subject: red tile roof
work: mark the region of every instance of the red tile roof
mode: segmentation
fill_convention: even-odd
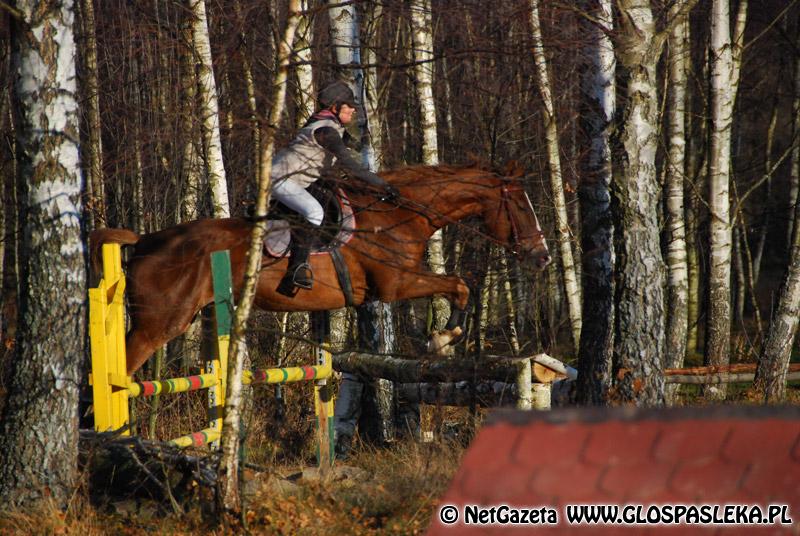
[[[502,505],[557,508],[560,523],[557,533],[571,532],[616,534],[624,530],[618,525],[584,527],[566,525],[563,507],[568,504],[706,504],[787,505],[795,527],[775,525],[709,526],[649,526],[625,527],[624,533],[721,533],[800,534],[800,407],[718,406],[714,407],[661,409],[615,408],[562,409],[549,412],[494,411],[466,453],[461,467],[439,505],[456,505],[462,514],[458,523],[449,526],[440,523],[438,507],[429,530],[429,535],[514,534],[541,533],[542,525],[518,529],[503,525],[483,526],[463,523],[464,505]]]

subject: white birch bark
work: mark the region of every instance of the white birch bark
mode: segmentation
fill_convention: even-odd
[[[686,138],[685,120],[686,116],[686,99],[687,77],[685,56],[690,53],[687,40],[688,22],[684,19],[675,24],[669,36],[669,55],[668,59],[669,79],[669,97],[668,120],[669,135],[668,158],[666,173],[666,200],[668,239],[666,255],[666,261],[668,273],[667,284],[668,313],[666,335],[665,368],[679,368],[683,363],[686,351],[688,320],[688,271],[685,232],[684,193]],[[671,402],[677,392],[677,385],[667,387],[667,399]],[[674,17],[680,5],[673,5],[670,15]]]
[[[789,199],[788,211],[790,215],[794,213],[794,208],[797,203],[798,197],[798,192],[800,192],[800,144],[795,143],[792,149],[791,156]],[[792,111],[793,111],[792,126],[793,139],[800,134],[800,55],[797,55],[794,63],[794,91]],[[787,247],[791,250],[794,231],[793,226],[796,218],[788,217]],[[795,44],[800,46],[800,28],[798,28]]]
[[[533,51],[539,89],[544,108],[544,122],[552,196],[559,239],[560,255],[574,349],[577,354],[580,345],[581,317],[581,291],[577,279],[571,243],[571,235],[567,213],[561,168],[557,125],[551,83],[543,44],[539,13],[539,0],[530,0],[530,18],[533,43]]]
[[[788,269],[780,291],[778,307],[761,351],[754,381],[754,389],[762,398],[764,403],[782,402],[786,394],[786,377],[800,317],[800,205],[795,205],[793,244]]]
[[[414,68],[416,83],[415,87],[420,109],[420,128],[422,132],[422,163],[428,165],[438,165],[439,159],[436,107],[433,94],[434,65],[433,58],[433,30],[431,4],[429,0],[412,0],[410,4],[410,15]],[[439,229],[428,241],[428,261],[432,271],[439,274],[445,274],[443,229]],[[443,297],[437,296],[432,299],[434,318],[432,331],[444,328],[450,314],[450,304]]]
[[[711,77],[711,119],[712,125],[709,161],[710,262],[708,289],[708,317],[706,331],[705,365],[727,365],[730,359],[731,289],[731,270],[732,232],[730,211],[731,143],[733,113],[738,81],[747,4],[747,0],[740,0],[733,40],[731,36],[729,0],[714,0],[712,4],[711,21],[711,55],[713,59]],[[727,384],[707,386],[705,393],[709,399],[723,399],[727,391]]]
[[[615,50],[626,88],[625,103],[620,124],[619,141],[621,152],[618,191],[618,235],[616,305],[615,359],[614,368],[628,371],[616,377],[615,396],[620,402],[654,406],[664,404],[664,380],[663,376],[666,314],[664,301],[665,269],[661,254],[658,217],[660,192],[656,164],[659,124],[658,76],[656,70],[666,36],[664,32],[658,32],[650,3],[639,0],[619,0],[620,24]],[[691,0],[678,0],[677,12],[684,15],[695,2]]]
[[[308,14],[309,0],[301,0],[301,9],[305,13],[301,14],[295,42],[295,52],[298,62],[295,73],[298,83],[296,96],[298,104],[297,126],[302,127],[315,110],[315,95],[312,66],[312,52],[311,45],[313,41],[313,28]]]
[[[193,19],[192,28],[193,39],[198,69],[198,94],[205,153],[208,182],[212,197],[212,210],[215,218],[230,217],[230,210],[225,169],[224,167],[220,134],[220,117],[217,87],[213,67],[205,0],[188,0]]]
[[[240,510],[238,455],[240,438],[239,434],[242,406],[242,380],[245,357],[245,328],[252,308],[262,255],[262,242],[266,229],[266,217],[269,200],[271,164],[274,151],[275,137],[271,130],[265,141],[255,209],[256,222],[251,237],[241,297],[234,316],[229,350],[228,385],[221,446],[222,456],[220,463],[220,494],[223,507],[230,512]],[[289,0],[289,16],[283,39],[278,49],[279,63],[273,86],[278,88],[273,98],[268,125],[278,125],[283,112],[286,95],[287,77],[294,38],[298,23],[299,0]]]
[[[74,2],[67,0],[45,3],[32,0],[19,0],[15,8],[20,16],[19,31],[14,32],[14,72],[18,126],[18,151],[20,176],[23,184],[20,211],[24,215],[20,253],[21,293],[15,364],[7,386],[7,396],[0,428],[0,498],[5,507],[38,505],[47,508],[66,509],[73,501],[78,474],[78,406],[85,354],[86,315],[84,249],[81,238],[82,184],[78,143],[79,122],[76,89],[74,26]]]

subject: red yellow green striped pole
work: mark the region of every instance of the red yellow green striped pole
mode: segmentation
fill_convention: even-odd
[[[168,379],[159,381],[150,381],[132,382],[128,388],[128,395],[130,398],[154,396],[162,394],[186,392],[208,388],[216,386],[219,380],[215,374],[203,374],[198,375]]]

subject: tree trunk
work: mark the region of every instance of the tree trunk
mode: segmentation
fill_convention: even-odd
[[[353,87],[358,111],[357,120],[362,148],[362,164],[373,172],[378,171],[378,161],[380,154],[373,146],[373,141],[378,141],[370,127],[381,121],[371,114],[377,109],[377,90],[374,69],[366,75],[361,67],[361,47],[358,16],[355,6],[338,6],[329,10],[331,37],[342,77]],[[366,438],[381,445],[395,438],[395,408],[394,385],[390,380],[376,379],[364,384],[364,378],[347,376],[340,386],[340,396],[349,402],[335,405],[335,419],[338,442],[348,442],[357,421]],[[393,313],[391,305],[371,300],[357,309],[359,345],[367,351],[392,354],[396,349],[396,340],[393,324]],[[337,444],[339,450],[347,447],[343,444]],[[370,92],[366,84],[371,81]]]
[[[181,173],[182,181],[179,221],[184,222],[200,218],[200,203],[201,181],[198,163],[199,135],[195,120],[197,108],[197,78],[195,69],[194,52],[192,29],[193,23],[189,22],[182,30],[182,34],[189,46],[181,50],[182,69],[181,76],[181,114],[180,118],[183,148]]]
[[[230,217],[230,210],[225,169],[223,163],[223,158],[220,137],[220,124],[217,85],[215,79],[212,60],[205,0],[188,0],[193,19],[192,28],[196,65],[198,72],[198,84],[199,110],[202,120],[201,124],[203,134],[207,176],[212,198],[212,211],[215,218]]]
[[[792,146],[790,174],[789,181],[790,186],[789,191],[789,203],[787,209],[788,214],[787,249],[791,250],[793,246],[794,229],[793,226],[796,218],[793,217],[798,199],[798,192],[800,192],[800,144],[796,143]],[[800,134],[800,55],[796,55],[794,63],[794,91],[792,109],[792,128],[793,140]],[[796,31],[795,42],[795,46],[800,46],[800,17],[798,17],[798,25]]]
[[[711,78],[712,125],[709,164],[710,257],[708,292],[708,315],[704,364],[710,366],[728,365],[730,358],[731,300],[731,266],[732,232],[730,213],[731,140],[733,114],[741,55],[747,0],[740,0],[733,42],[731,38],[729,15],[729,0],[714,0],[712,4],[711,25],[711,54],[713,59]],[[707,386],[704,392],[709,399],[724,399],[727,391],[727,384]]]
[[[767,131],[765,150],[765,179],[763,208],[758,238],[755,251],[753,254],[753,262],[751,270],[753,285],[757,285],[760,274],[761,264],[770,222],[770,216],[773,209],[772,204],[772,155],[778,118],[779,104],[779,100],[777,92],[773,99],[772,111],[769,124]],[[753,303],[756,308],[758,305],[756,296],[753,296]],[[792,150],[793,154],[799,144],[795,143]]]
[[[79,122],[76,98],[75,47],[73,32],[74,7],[70,0],[46,4],[22,0],[15,3],[27,26],[20,25],[13,37],[17,50],[15,71],[19,113],[19,153],[25,190],[20,208],[24,218],[21,254],[22,282],[16,352],[0,434],[0,497],[5,505],[22,505],[53,499],[60,509],[69,505],[77,481],[78,433],[78,398],[86,352],[84,336],[86,328],[84,248],[81,239],[81,177],[78,142]]]
[[[656,34],[656,24],[650,7],[637,0],[620,0],[619,5],[622,16],[618,45],[615,50],[625,78],[626,104],[622,116],[619,136],[621,172],[615,193],[618,197],[619,212],[616,226],[619,237],[616,322],[615,347],[615,370],[628,369],[628,373],[617,379],[616,396],[620,401],[640,405],[660,405],[664,403],[663,357],[665,337],[665,314],[663,297],[664,267],[661,256],[658,220],[659,204],[659,187],[656,166],[659,106],[656,67],[663,46],[664,34]]]
[[[298,83],[296,96],[298,104],[297,123],[298,127],[302,127],[315,110],[315,96],[312,66],[312,57],[313,29],[312,22],[308,15],[304,13],[300,17],[295,44],[295,51],[298,61],[296,68],[296,74]],[[309,0],[301,0],[301,8],[305,13],[309,8]]]
[[[688,329],[688,272],[685,233],[684,194],[686,132],[685,128],[687,75],[685,57],[689,52],[687,36],[688,22],[684,19],[675,24],[669,38],[669,109],[668,113],[669,133],[669,148],[666,175],[666,198],[668,237],[666,261],[668,271],[667,288],[667,319],[665,357],[665,368],[680,368],[685,358]],[[667,390],[667,400],[672,402],[677,391],[677,386],[669,386]],[[673,4],[672,17],[678,6]]]
[[[784,281],[781,287],[778,306],[761,352],[754,382],[754,389],[766,404],[784,401],[786,391],[786,376],[800,316],[800,204],[796,204],[795,208],[793,244],[790,261]]]
[[[686,116],[689,147],[687,163],[687,172],[689,179],[685,186],[686,213],[685,217],[686,225],[688,292],[688,325],[687,356],[698,352],[698,338],[700,323],[700,283],[701,271],[698,247],[698,233],[700,216],[703,206],[698,193],[703,191],[707,176],[707,168],[705,157],[707,153],[705,143],[707,139],[707,121],[701,118],[707,117],[707,100],[703,97],[701,109],[696,112],[692,109]],[[708,80],[708,53],[709,47],[705,45],[703,66],[701,79]],[[696,136],[690,126],[694,116],[699,118]],[[691,56],[686,54],[686,70],[691,73],[692,65]],[[687,104],[691,109],[692,99],[687,99]]]
[[[533,51],[540,94],[543,102],[545,135],[546,139],[552,196],[560,247],[560,257],[568,306],[573,346],[577,354],[580,345],[581,317],[581,293],[576,274],[571,243],[571,235],[567,213],[560,159],[558,132],[550,78],[543,44],[539,17],[538,0],[531,0],[531,29],[534,46]]]
[[[88,197],[87,202],[88,230],[105,225],[105,207],[102,144],[102,131],[100,117],[98,72],[97,61],[97,49],[94,8],[93,0],[80,0],[79,8],[82,50],[82,59],[81,66],[83,71],[82,84],[82,91],[84,102],[83,110],[86,115],[86,147],[83,152],[86,159],[84,166],[86,173],[86,181]]]
[[[437,165],[439,161],[436,108],[433,93],[434,59],[432,12],[430,0],[412,0],[410,6],[410,16],[414,67],[416,79],[416,91],[420,109],[420,129],[422,133],[422,163],[428,165]],[[438,274],[445,274],[443,229],[439,229],[428,241],[428,261],[432,271]],[[450,304],[443,297],[437,296],[432,299],[433,317],[432,331],[444,328],[450,314]]]
[[[601,405],[606,403],[611,382],[611,372],[613,347],[614,303],[614,267],[613,222],[611,212],[610,186],[612,178],[612,167],[610,137],[616,105],[615,98],[615,72],[616,64],[612,42],[605,32],[613,30],[612,0],[602,0],[594,13],[595,19],[604,26],[605,31],[592,24],[587,24],[587,32],[592,37],[586,51],[587,60],[582,83],[584,113],[582,114],[584,130],[587,134],[589,150],[586,156],[585,170],[579,188],[582,225],[584,291],[583,300],[583,317],[586,321],[582,328],[579,349],[578,402],[584,405]]]
[[[229,350],[228,383],[222,442],[222,458],[220,464],[220,496],[222,506],[229,511],[238,511],[241,506],[239,491],[239,464],[238,455],[240,438],[239,434],[241,414],[242,382],[244,359],[245,328],[252,307],[262,254],[262,240],[266,230],[266,217],[269,199],[271,166],[275,142],[274,131],[270,131],[267,136],[261,160],[263,164],[259,178],[255,214],[257,221],[252,231],[240,301],[235,313]],[[279,124],[284,107],[286,94],[287,76],[294,37],[299,20],[299,0],[289,0],[289,15],[283,39],[278,50],[279,64],[273,86],[279,89],[274,93],[268,124],[272,128]]]

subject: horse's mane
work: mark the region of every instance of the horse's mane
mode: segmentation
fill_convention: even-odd
[[[484,162],[471,161],[463,164],[443,164],[431,165],[415,164],[382,171],[380,175],[393,184],[410,186],[420,182],[430,183],[439,180],[450,180],[454,177],[467,178],[475,178],[493,175],[498,179],[508,178],[515,179],[524,175],[524,169],[515,161],[510,162],[502,168],[490,166]]]

